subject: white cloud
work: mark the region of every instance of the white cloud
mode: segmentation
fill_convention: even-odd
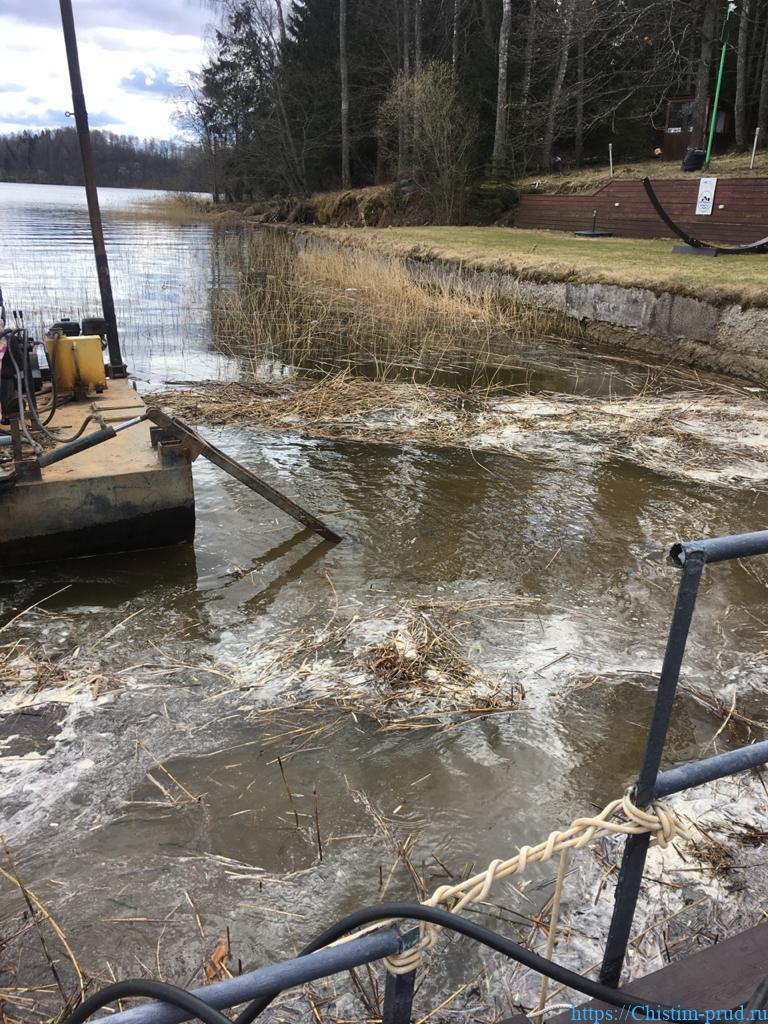
[[[178,134],[171,120],[173,106],[168,96],[171,85],[185,81],[188,71],[199,69],[205,57],[205,30],[211,14],[204,8],[182,0],[132,0],[130,5],[102,0],[80,0],[75,6],[84,89],[92,125],[142,137],[168,138]],[[32,127],[55,127],[72,122],[63,115],[73,107],[56,0],[3,0],[3,12],[0,16],[0,37],[15,41],[3,51],[0,85],[0,134]],[[143,73],[145,88],[138,88]],[[123,80],[135,86],[126,89]]]

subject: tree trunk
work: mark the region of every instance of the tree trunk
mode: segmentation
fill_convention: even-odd
[[[585,39],[587,28],[583,0],[580,5],[579,16],[577,48],[577,75],[575,125],[574,156],[576,166],[581,168],[583,157],[585,74]]]
[[[491,0],[481,0],[482,24],[483,39],[488,48],[495,50],[495,41],[493,28],[495,21],[493,14],[491,4]]]
[[[534,43],[536,39],[536,28],[537,0],[530,0],[530,6],[528,10],[528,23],[525,35],[525,53],[522,64],[522,82],[520,86],[520,120],[524,125],[528,110],[528,100],[530,96],[530,82],[534,69]]]
[[[735,103],[735,140],[737,149],[743,151],[748,148],[747,101],[746,102],[749,73],[750,0],[742,0],[739,25],[738,44],[737,79]]]
[[[281,47],[285,48],[286,42],[286,31],[283,8],[282,0],[276,0],[276,8],[278,21],[279,33]]]
[[[503,0],[503,12],[499,37],[496,118],[492,163],[492,174],[497,177],[501,172],[506,156],[508,112],[508,79],[509,47],[512,16],[512,0]]]
[[[414,69],[417,74],[421,71],[422,63],[422,0],[414,0]]]
[[[459,49],[460,34],[459,27],[461,12],[461,0],[453,0],[453,14],[452,37],[452,68],[455,77],[458,73]]]
[[[693,121],[692,146],[704,148],[707,124],[707,114],[709,103],[710,78],[718,0],[704,0],[703,20],[700,38],[701,42],[696,83]]]
[[[339,44],[341,91],[341,169],[342,188],[347,189],[351,187],[350,155],[349,124],[349,84],[347,42],[347,0],[339,0]]]
[[[768,145],[768,38],[767,40],[763,56],[758,115],[758,126],[760,130],[760,139],[762,147]]]
[[[556,131],[556,119],[568,63],[575,0],[565,0],[566,4],[562,34],[559,60],[550,100],[543,146],[542,156],[543,170],[548,171],[552,163],[553,148]]]
[[[398,125],[398,180],[404,180],[410,176],[410,149],[411,121],[405,104],[401,104]],[[401,33],[402,47],[400,63],[401,69],[406,81],[406,87],[410,88],[411,63],[410,58],[410,0],[401,0]]]

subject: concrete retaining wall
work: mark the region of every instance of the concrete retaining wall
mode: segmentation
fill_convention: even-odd
[[[438,281],[471,298],[473,291],[491,289],[551,313],[553,317],[552,331],[575,346],[650,357],[666,362],[744,377],[768,386],[768,308],[744,308],[736,304],[719,305],[712,302],[666,292],[658,294],[649,289],[623,287],[618,285],[520,280],[512,273],[480,270],[437,259],[423,261],[404,259],[414,279],[426,283]],[[351,246],[326,235],[303,235],[304,244]],[[400,259],[379,251],[381,259]]]
[[[471,295],[473,289],[490,286],[501,294],[519,297],[521,301],[559,315],[564,339],[590,347],[642,355],[706,370],[738,375],[768,385],[768,309],[746,309],[734,304],[724,305],[666,292],[659,294],[647,289],[595,283],[537,282],[518,279],[512,274],[469,269],[438,261],[423,263],[409,260],[408,264],[415,278],[424,281],[447,278],[457,291]]]

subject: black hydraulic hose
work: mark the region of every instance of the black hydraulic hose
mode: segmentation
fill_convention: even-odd
[[[51,465],[98,445],[117,436],[121,431],[144,421],[147,417],[142,415],[123,422],[114,427],[106,426],[84,437],[76,439],[40,456],[38,461],[41,468]]]
[[[104,442],[116,436],[115,428],[107,427],[65,444],[40,456],[38,461],[41,468],[54,464]]]
[[[52,398],[51,405],[47,411],[48,415],[42,421],[42,426],[45,427],[51,422],[58,408],[58,389],[56,381],[54,368],[51,365],[51,394]],[[38,407],[37,402],[37,396],[34,391],[34,387],[29,387],[28,393],[30,397],[30,404],[34,405],[35,413],[39,416],[41,411]]]
[[[103,988],[86,999],[66,1018],[63,1024],[83,1024],[90,1016],[110,1003],[120,999],[135,997],[145,997],[174,1005],[207,1024],[232,1024],[226,1016],[186,990],[163,982],[141,979],[116,982]]]
[[[25,418],[23,404],[24,382],[22,369],[18,364],[15,357],[12,344],[9,343],[7,347],[7,353],[10,357],[12,365],[15,373],[17,394],[16,399],[19,415],[19,424],[21,432],[27,442],[35,453],[39,453],[42,449],[31,436],[28,429]],[[3,334],[11,337],[18,332],[13,331],[7,331]]]
[[[51,413],[45,421],[41,420],[37,410],[34,394],[34,389],[31,379],[28,360],[23,358],[23,370],[19,367],[14,355],[11,345],[8,345],[8,352],[17,375],[17,386],[18,394],[17,399],[19,406],[22,429],[30,444],[35,448],[35,442],[27,434],[23,416],[22,397],[22,391],[26,392],[30,414],[35,426],[50,440],[59,444],[68,444],[77,440],[85,431],[90,423],[95,419],[94,415],[88,415],[74,434],[67,438],[62,438],[46,429],[46,424],[50,422],[58,404],[56,399]],[[52,371],[52,381],[54,376]]]
[[[580,975],[529,950],[517,943],[483,926],[442,909],[419,904],[401,903],[390,903],[361,909],[342,919],[324,931],[302,950],[299,956],[304,956],[332,943],[365,926],[378,921],[397,919],[425,921],[462,934],[569,988],[613,1006],[653,1011],[695,1014],[695,1019],[705,1020],[706,1010],[670,1007],[614,989]],[[251,1024],[272,1001],[275,997],[265,996],[253,1001],[244,1008],[235,1020],[234,1024]],[[669,1020],[682,1018],[667,1016]]]
[[[58,393],[54,373],[51,374],[52,392],[52,404],[45,419],[41,419],[37,403],[37,399],[31,374],[30,360],[24,331],[19,334],[22,342],[22,361],[25,389],[32,418],[38,428],[50,437],[53,436],[44,429],[56,413]]]

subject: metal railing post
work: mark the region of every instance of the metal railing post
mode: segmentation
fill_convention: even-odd
[[[646,806],[653,798],[690,626],[706,556],[703,551],[694,548],[687,550],[659,681],[654,708],[641,767],[634,790],[634,801],[638,807]],[[619,982],[641,883],[650,836],[646,834],[630,836],[626,842],[616,889],[614,907],[599,978],[601,982],[616,987]]]
[[[385,989],[382,1019],[382,1024],[410,1024],[416,976],[416,970],[405,974],[399,975],[387,974]]]

